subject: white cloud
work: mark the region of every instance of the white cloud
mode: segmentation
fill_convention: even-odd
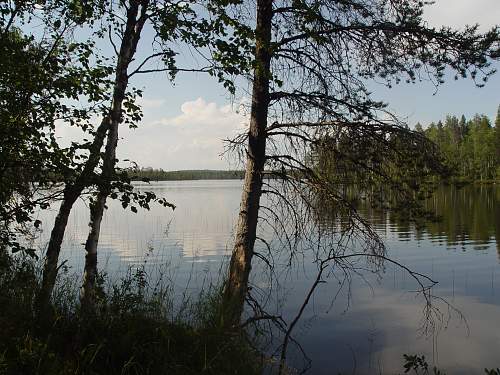
[[[144,109],[155,108],[159,108],[165,105],[165,100],[163,99],[150,99],[142,97],[141,97],[137,99],[137,104],[141,106]]]
[[[500,0],[436,0],[434,4],[427,7],[425,13],[426,20],[433,26],[439,26],[443,25],[458,28],[462,28],[466,25],[480,24],[481,31],[487,30],[496,24],[500,23]]]
[[[246,117],[230,105],[219,106],[215,103],[210,103],[201,98],[192,101],[188,101],[182,104],[180,115],[168,118],[163,118],[153,122],[140,125],[138,129],[130,130],[123,127],[121,131],[122,139],[119,144],[118,149],[119,157],[133,160],[142,166],[150,166],[167,170],[184,169],[224,169],[229,167],[228,161],[221,157],[224,150],[223,140],[234,136],[245,129]]]

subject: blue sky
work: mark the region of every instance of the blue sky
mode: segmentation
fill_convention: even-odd
[[[133,82],[135,86],[144,88],[144,97],[141,101],[145,117],[139,128],[132,131],[122,127],[118,156],[136,161],[141,166],[150,166],[167,170],[188,169],[223,169],[234,168],[240,166],[230,157],[221,157],[224,148],[222,140],[235,134],[244,127],[245,117],[240,113],[236,113],[237,104],[243,95],[233,98],[211,78],[203,74],[182,74],[175,80],[175,86],[161,73],[138,76]],[[378,85],[371,86],[374,98],[381,99],[389,103],[389,108],[413,126],[417,122],[424,124],[441,119],[448,114],[472,116],[476,113],[484,113],[493,118],[500,103],[500,74],[495,74],[485,88],[477,88],[471,80],[455,81],[451,78],[435,92],[435,88],[429,83],[399,85],[390,90]],[[435,5],[430,6],[425,16],[430,25],[445,25],[461,28],[466,24],[479,23],[483,31],[500,22],[500,0],[437,0]]]

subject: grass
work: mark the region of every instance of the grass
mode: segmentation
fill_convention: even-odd
[[[122,279],[105,289],[106,277],[101,278],[97,304],[94,315],[83,317],[79,310],[77,280],[65,273],[59,278],[53,301],[53,313],[50,320],[38,322],[32,305],[39,283],[39,274],[36,263],[30,259],[21,257],[12,258],[3,252],[0,256],[0,348],[0,374],[135,374],[261,374],[262,366],[260,357],[244,331],[224,332],[218,318],[219,294],[216,287],[201,293],[198,300],[182,310],[182,317],[173,313],[168,288],[158,287],[150,288],[145,281],[144,267],[131,271]]]

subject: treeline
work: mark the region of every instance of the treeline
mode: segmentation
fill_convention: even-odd
[[[479,181],[483,182],[495,180],[500,180],[500,107],[499,107],[494,126],[487,116],[478,114],[468,121],[464,115],[459,118],[455,116],[447,116],[444,121],[433,122],[424,128],[420,123],[416,125],[416,130],[423,133],[438,146],[445,159],[445,163],[452,173],[455,179],[461,181]]]
[[[148,167],[150,168],[141,168],[127,171],[128,176],[134,181],[142,180],[157,181],[168,181],[191,180],[218,180],[239,179],[243,179],[244,175],[244,171],[240,170],[189,170],[165,171],[162,169],[155,169]]]

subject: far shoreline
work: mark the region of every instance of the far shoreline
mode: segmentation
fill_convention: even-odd
[[[162,169],[144,168],[137,170],[129,170],[128,172],[130,180],[135,182],[168,181],[188,181],[211,180],[244,180],[245,170],[217,170],[207,169],[181,170],[165,171]],[[443,184],[448,185],[460,186],[473,185],[495,185],[500,184],[500,180],[494,179],[472,180],[474,179],[454,178],[452,177],[451,179],[442,181]],[[268,178],[273,178],[272,173],[268,171]]]

